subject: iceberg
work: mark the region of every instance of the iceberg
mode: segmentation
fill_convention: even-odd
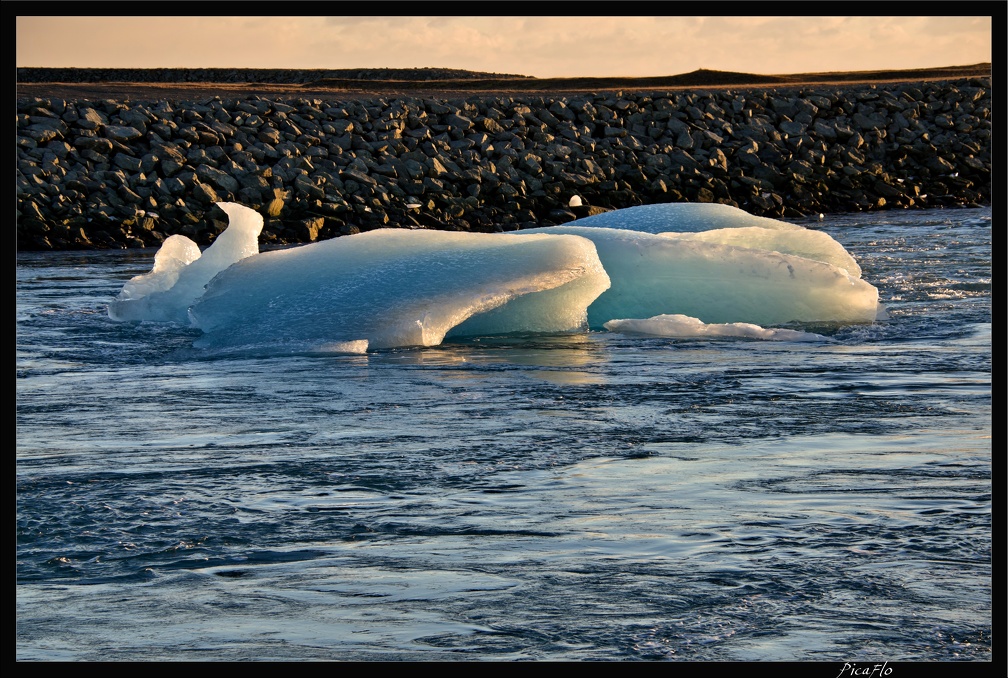
[[[819,334],[783,328],[766,329],[751,323],[735,323],[707,324],[695,318],[679,314],[667,314],[645,319],[616,319],[605,322],[604,327],[609,331],[626,334],[685,339],[704,338],[810,342],[829,342],[829,338]]]
[[[772,229],[759,226],[723,228],[694,233],[688,232],[662,232],[662,236],[676,239],[725,245],[793,255],[833,265],[859,279],[862,272],[856,261],[842,246],[826,233],[807,229],[795,230]]]
[[[160,321],[187,323],[189,306],[201,297],[208,282],[217,274],[236,262],[259,253],[258,237],[263,227],[263,217],[255,211],[236,203],[221,202],[216,204],[228,215],[229,225],[206,251],[201,253],[195,242],[183,235],[172,235],[166,239],[156,254],[152,272],[130,279],[108,309],[113,320]]]
[[[752,215],[738,208],[718,203],[661,203],[663,204],[642,205],[610,211],[576,220],[578,226],[609,228],[654,233],[669,231],[698,232],[720,229],[747,227],[758,227],[773,230],[786,230],[795,231],[806,230],[801,226],[769,218]]]
[[[191,324],[204,332],[196,347],[220,349],[269,345],[297,350],[324,350],[326,344],[367,340],[369,348],[439,345],[447,335],[566,332],[586,329],[587,307],[611,283],[590,240],[571,236],[547,235],[520,239],[507,234],[470,234],[439,231],[380,229],[369,232],[245,258],[218,274],[190,310]]]
[[[593,330],[675,337],[727,336],[762,339],[806,341],[822,336],[771,326],[798,323],[869,323],[885,316],[875,287],[863,280],[855,259],[828,234],[716,204],[664,204],[616,210],[563,225],[492,234],[400,229],[380,229],[286,249],[258,252],[262,216],[238,203],[218,203],[229,217],[229,226],[204,253],[184,236],[170,236],[156,254],[152,271],[129,280],[109,307],[110,318],[123,321],[173,322],[200,329],[195,347],[216,350],[263,350],[293,352],[362,353],[368,350],[437,345],[449,338],[522,333],[551,333]]]
[[[577,235],[592,240],[613,283],[589,308],[588,321],[591,329],[602,329],[609,319],[647,318],[665,314],[684,314],[709,323],[749,322],[764,325],[791,323],[865,323],[875,321],[879,313],[878,290],[850,271],[824,259],[836,258],[832,248],[805,256],[761,248],[762,233],[737,239],[740,244],[722,244],[687,235],[580,226],[576,220],[569,225],[518,231],[519,236],[543,233]],[[783,234],[793,234],[794,249],[800,252],[807,235],[804,231],[773,231],[775,240],[786,240]]]

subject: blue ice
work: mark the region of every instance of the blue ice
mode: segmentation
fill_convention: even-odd
[[[847,251],[828,234],[716,204],[664,204],[617,210],[564,225],[495,234],[396,229],[380,229],[301,246],[260,253],[257,240],[263,224],[260,214],[237,203],[218,203],[229,217],[229,226],[204,253],[183,235],[168,238],[156,255],[152,271],[128,281],[109,308],[110,318],[125,321],[175,322],[202,330],[195,346],[210,349],[254,349],[361,353],[366,350],[437,345],[447,338],[518,333],[553,333],[591,330],[678,337],[725,337],[801,341],[819,336],[789,328],[771,327],[799,323],[867,324],[885,316],[875,287],[861,279],[861,270]]]

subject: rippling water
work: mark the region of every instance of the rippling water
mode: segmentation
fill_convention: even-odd
[[[831,343],[645,339],[603,332],[458,341],[432,348],[343,356],[209,359],[192,347],[193,331],[111,322],[106,307],[128,278],[151,269],[152,250],[17,255],[16,446],[17,470],[17,660],[796,660],[803,661],[990,660],[992,647],[991,394],[991,210],[986,208],[832,216],[822,226],[855,256],[889,312],[889,320],[870,326],[810,329],[832,335]]]

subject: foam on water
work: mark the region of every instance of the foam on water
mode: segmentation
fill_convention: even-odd
[[[719,335],[766,339],[806,340],[804,334],[767,330],[760,326],[793,323],[870,323],[884,316],[877,289],[860,278],[861,270],[849,253],[827,234],[717,204],[663,204],[617,210],[559,226],[496,234],[470,234],[424,230],[382,229],[283,250],[259,254],[257,239],[263,223],[261,215],[236,203],[220,203],[231,224],[203,254],[185,236],[171,236],[157,253],[152,271],[129,281],[108,309],[115,320],[173,322],[201,329],[198,348],[223,349],[262,347],[284,350],[358,353],[371,349],[435,345],[450,337],[523,333],[554,333],[592,329],[682,337]]]

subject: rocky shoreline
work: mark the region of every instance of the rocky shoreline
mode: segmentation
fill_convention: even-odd
[[[757,215],[788,218],[818,213],[991,204],[991,78],[976,77],[927,82],[796,87],[509,95],[484,93],[455,97],[334,95],[330,98],[238,96],[151,100],[33,98],[17,102],[17,250],[157,247],[168,235],[181,233],[206,246],[226,227],[226,216],[214,203],[233,200],[260,211],[265,219],[263,244],[303,243],[383,227],[424,228],[487,232],[563,223],[593,211],[662,202],[722,202]],[[571,207],[575,194],[584,205]]]

